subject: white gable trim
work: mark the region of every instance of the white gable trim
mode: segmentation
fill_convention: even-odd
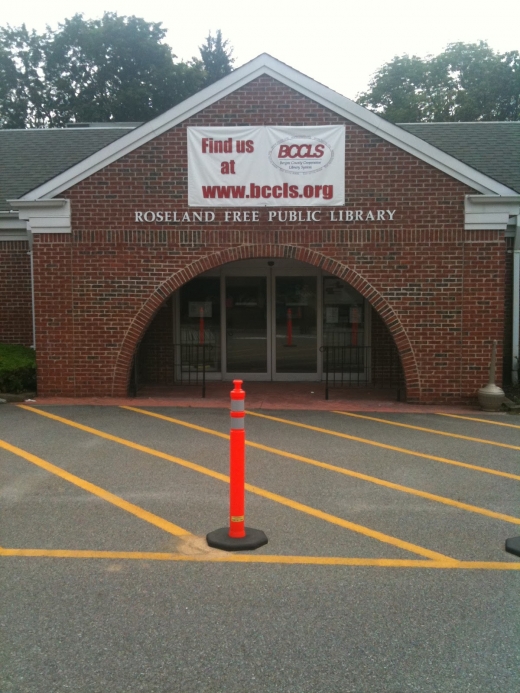
[[[465,230],[499,230],[506,231],[508,226],[516,225],[520,216],[520,194],[500,197],[495,196],[475,195],[467,195],[465,198]]]
[[[32,234],[51,233],[71,233],[71,208],[70,201],[65,199],[44,199],[31,201],[19,200],[8,200],[11,206],[18,211],[18,217],[26,223],[26,227]]]
[[[268,75],[305,96],[449,175],[484,194],[515,195],[514,191],[472,168],[395,125],[388,122],[352,101],[266,54],[263,54],[154,119],[130,132],[54,178],[24,195],[20,200],[35,200],[55,196],[129,153],[262,75]]]
[[[18,214],[15,212],[2,212],[0,214],[0,242],[7,241],[28,241],[27,228],[27,222],[18,218]]]

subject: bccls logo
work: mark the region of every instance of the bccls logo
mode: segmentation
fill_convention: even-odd
[[[311,174],[320,171],[329,165],[332,161],[334,157],[334,152],[328,143],[322,140],[310,137],[292,137],[276,143],[269,152],[269,158],[271,163],[277,168],[287,173],[299,175]]]

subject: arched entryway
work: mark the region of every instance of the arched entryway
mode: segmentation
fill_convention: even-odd
[[[382,317],[365,295],[345,279],[349,271],[337,263],[317,254],[317,262],[311,263],[289,258],[287,251],[283,257],[275,256],[229,262],[206,271],[186,282],[163,301],[139,341],[133,373],[138,376],[135,382],[139,387],[170,386],[184,382],[199,382],[198,375],[203,368],[207,380],[230,380],[238,376],[248,380],[330,380],[343,385],[367,385],[391,388],[404,394],[404,376],[399,352],[393,337]],[[360,288],[367,288],[359,277],[354,276]],[[377,293],[368,287],[369,296],[378,299]],[[403,340],[403,335],[394,319],[394,327]],[[340,267],[342,277],[329,270]],[[202,363],[202,343],[206,347]]]

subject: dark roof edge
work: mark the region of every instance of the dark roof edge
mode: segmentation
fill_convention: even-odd
[[[439,126],[446,125],[444,126],[465,125],[498,125],[496,124],[505,125],[515,125],[520,126],[520,121],[441,121],[433,122],[405,122],[395,123],[399,126]]]

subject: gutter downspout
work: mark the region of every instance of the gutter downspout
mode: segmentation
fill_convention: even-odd
[[[33,236],[30,228],[30,224],[28,222],[27,227],[27,233],[29,245],[30,266],[31,282],[31,291],[32,313],[32,343],[31,348],[35,350],[36,348],[36,333],[35,310],[35,299],[34,276],[34,268],[33,245]]]
[[[513,255],[513,295],[512,308],[513,312],[512,329],[512,385],[518,385],[519,379],[519,356],[520,310],[520,214],[517,217]]]

